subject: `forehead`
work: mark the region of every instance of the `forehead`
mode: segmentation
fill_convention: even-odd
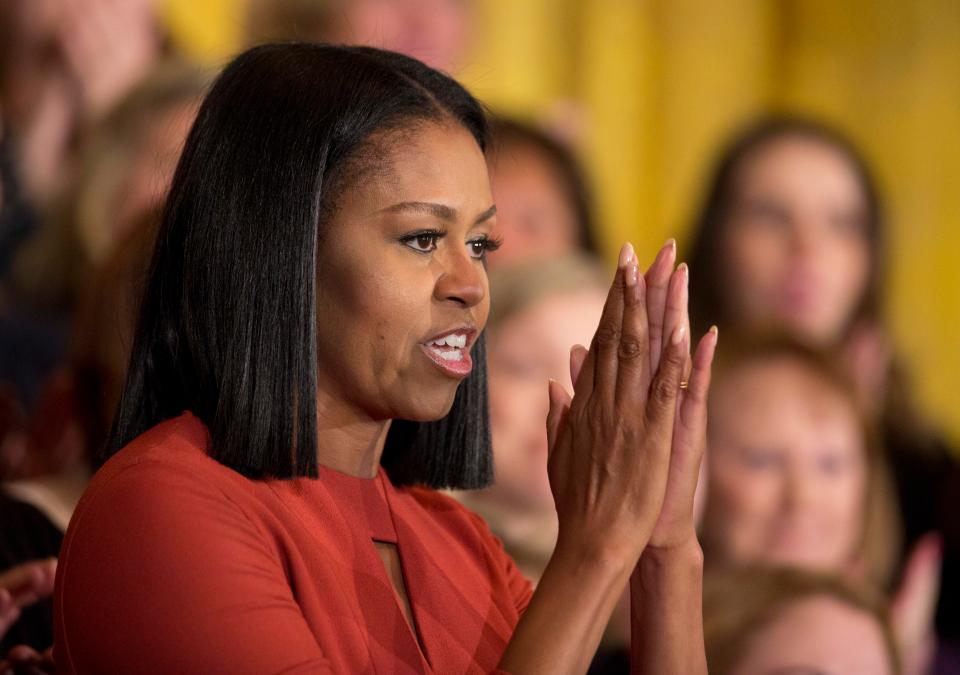
[[[881,627],[878,621],[868,613],[828,596],[808,598],[795,603],[781,612],[777,619],[753,636],[738,673],[765,674],[789,668],[796,668],[798,672],[822,672],[839,675],[843,673],[875,673],[879,675],[890,672],[886,648]],[[850,650],[852,644],[858,645],[858,649]]]
[[[787,437],[798,432],[808,435],[841,435],[849,439],[862,441],[860,437],[858,413],[850,396],[812,367],[796,357],[780,355],[746,361],[720,372],[712,388],[710,399],[710,422],[717,432],[739,436],[750,433]]]
[[[438,202],[452,207],[472,218],[476,209],[483,211],[493,203],[485,158],[474,136],[461,125],[453,121],[424,121],[410,128],[379,134],[366,142],[338,200],[341,209],[361,209],[365,212],[373,212],[404,201]]]
[[[735,174],[735,183],[743,196],[749,196],[759,191],[790,190],[785,196],[815,198],[860,202],[864,201],[863,189],[857,172],[850,158],[840,149],[821,139],[796,134],[773,139],[750,151],[740,163]]]

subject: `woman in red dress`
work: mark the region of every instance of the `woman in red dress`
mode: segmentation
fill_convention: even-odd
[[[633,596],[634,669],[654,673],[705,673],[700,606],[702,564],[690,514],[706,424],[704,404],[716,334],[711,331],[690,358],[684,265],[674,271],[674,248],[667,245],[644,276],[629,245],[624,248],[596,339],[571,353],[574,395],[550,383],[550,476],[560,523],[558,547],[534,593],[482,521],[434,488],[479,488],[492,481],[482,331],[489,309],[484,257],[495,245],[495,214],[484,157],[487,125],[480,105],[455,81],[408,57],[368,48],[288,44],[258,47],[241,55],[225,69],[204,102],[175,175],[147,282],[127,380],[106,461],[82,498],[65,539],[56,578],[55,659],[62,672],[385,673],[584,673],[616,601],[628,582]]]

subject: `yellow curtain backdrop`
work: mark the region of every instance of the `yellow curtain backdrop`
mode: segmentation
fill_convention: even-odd
[[[955,0],[639,0],[476,0],[478,44],[460,77],[493,108],[528,118],[541,118],[561,102],[573,102],[582,116],[581,152],[596,188],[605,251],[612,257],[622,240],[631,239],[646,258],[669,236],[678,236],[682,246],[706,170],[725,137],[745,121],[767,110],[789,110],[815,114],[849,132],[874,164],[886,198],[891,223],[890,312],[898,348],[912,369],[921,404],[960,442],[960,124],[960,4]],[[200,60],[216,65],[237,48],[241,32],[241,0],[165,0],[164,15],[176,42]]]

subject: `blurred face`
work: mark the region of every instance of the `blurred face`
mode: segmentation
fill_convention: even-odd
[[[422,61],[435,68],[451,73],[457,69],[471,43],[472,0],[341,0],[333,9],[330,41],[348,44],[364,44],[402,53]]]
[[[122,196],[115,210],[115,238],[123,236],[144,213],[155,208],[162,203],[169,189],[184,144],[200,104],[200,99],[177,105],[162,113],[145,131],[143,143],[128,170],[120,192]]]
[[[564,193],[562,181],[548,161],[535,148],[511,147],[498,151],[496,161],[491,167],[491,179],[498,206],[499,227],[504,237],[504,245],[496,257],[496,264],[538,258],[557,258],[574,250],[579,246],[577,220],[569,195]]]
[[[485,243],[493,228],[494,213],[485,160],[472,135],[457,124],[430,124],[404,136],[403,143],[386,143],[386,161],[342,191],[334,217],[319,238],[317,260],[317,329],[319,409],[332,416],[345,407],[366,419],[437,420],[450,410],[458,385],[472,371],[471,349],[487,318],[489,308],[484,263]]]
[[[488,335],[488,380],[495,467],[495,485],[485,492],[491,498],[515,508],[533,511],[553,511],[554,503],[547,475],[547,442],[545,421],[548,409],[547,380],[552,377],[572,391],[569,370],[569,352],[573,343],[588,344],[592,337],[591,328],[598,323],[605,298],[600,289],[548,297],[511,318]]]
[[[885,675],[893,672],[880,623],[867,613],[828,597],[815,597],[796,603],[751,638],[746,652],[731,672],[736,675]]]
[[[780,326],[818,342],[831,342],[840,337],[867,288],[869,267],[866,203],[856,176],[847,160],[835,149],[822,142],[800,137],[785,137],[758,149],[744,161],[735,180],[735,200],[722,246],[723,260],[728,261],[725,274],[733,319],[750,328]]]
[[[709,483],[704,528],[711,545],[727,562],[788,564],[819,569],[837,570],[850,562],[859,544],[863,528],[867,475],[864,442],[853,403],[801,363],[785,356],[745,364],[719,378],[711,392],[708,464]]]

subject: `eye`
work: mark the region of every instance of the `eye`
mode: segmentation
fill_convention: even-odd
[[[475,259],[481,260],[485,259],[487,253],[495,251],[501,246],[502,242],[500,239],[492,239],[485,235],[466,242],[471,256]]]
[[[754,471],[767,471],[779,469],[783,466],[783,459],[778,453],[768,450],[748,449],[743,452],[741,456],[744,466],[748,469]]]
[[[424,231],[407,235],[401,238],[402,243],[413,250],[422,253],[429,253],[436,250],[438,240],[445,234],[439,231]]]

